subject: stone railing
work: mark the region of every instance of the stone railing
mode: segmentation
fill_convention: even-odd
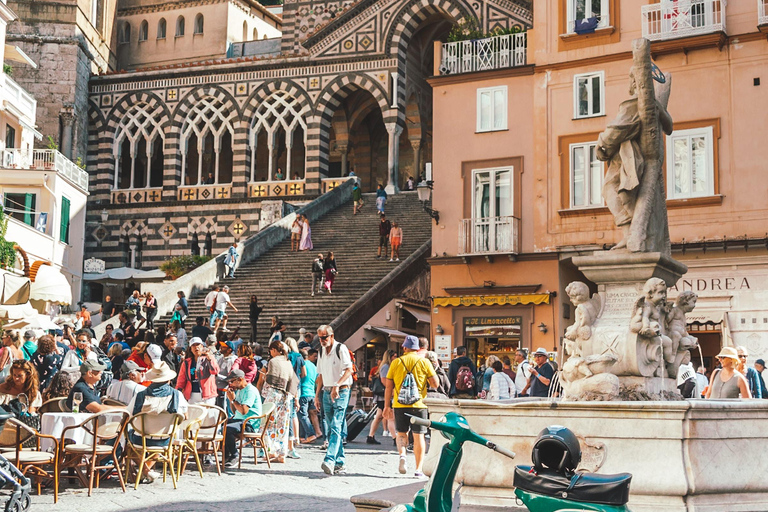
[[[353,181],[358,178],[354,176],[346,176],[348,177],[328,178],[322,178],[321,183],[321,192],[325,193],[332,190],[341,185],[347,181],[351,180]]]
[[[725,0],[679,0],[674,2],[664,2],[642,6],[642,36],[652,41],[666,40],[708,34],[725,31],[726,18],[725,13]]]
[[[336,188],[328,194],[324,194],[265,228],[238,245],[238,265],[251,262],[263,255],[289,236],[291,226],[297,215],[302,214],[308,217],[311,223],[350,200],[352,191],[352,183],[350,182]],[[171,311],[178,299],[177,292],[182,290],[188,298],[200,290],[208,288],[224,275],[224,267],[225,251],[194,270],[169,283],[148,284],[142,287],[142,292],[151,291],[158,301],[158,318]],[[118,325],[118,317],[114,316],[95,327],[97,340],[103,336],[106,325]]]
[[[461,219],[459,229],[459,242],[458,255],[479,255],[500,253],[505,254],[517,254],[519,250],[519,219],[510,216],[502,217],[476,218]]]
[[[56,150],[44,149],[5,149],[0,152],[0,158],[3,168],[14,169],[46,170],[53,171],[61,174],[79,188],[86,192],[88,191],[88,175],[86,171],[82,169],[72,162],[62,154]]]
[[[264,198],[271,197],[300,196],[304,194],[305,186],[304,179],[300,180],[284,180],[268,181],[250,182],[248,185],[248,197]]]
[[[212,185],[202,185],[180,186],[177,191],[177,198],[182,201],[201,200],[228,199],[232,197],[232,184],[214,184]]]
[[[25,90],[9,76],[3,72],[0,76],[0,87],[2,87],[3,95],[5,100],[23,115],[27,117],[30,122],[34,124],[36,117],[36,109],[37,103],[34,97]]]
[[[758,0],[758,26],[768,25],[768,0]]]
[[[111,191],[111,203],[116,204],[144,203],[151,202],[158,202],[162,201],[162,187],[154,187],[152,188],[130,189],[119,189]]]
[[[527,64],[527,33],[499,35],[481,39],[453,42],[442,44],[440,60],[439,75],[446,75],[473,72],[523,66]]]

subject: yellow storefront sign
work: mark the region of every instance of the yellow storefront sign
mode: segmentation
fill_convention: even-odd
[[[433,297],[433,307],[462,306],[486,306],[509,305],[546,304],[550,304],[550,296],[547,292],[537,294],[496,295],[478,296],[435,297]]]

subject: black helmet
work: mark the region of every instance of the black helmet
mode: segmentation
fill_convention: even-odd
[[[573,473],[580,462],[581,458],[580,444],[575,434],[566,427],[556,425],[548,427],[541,431],[533,447],[532,460],[535,470],[539,473],[546,469],[566,475]]]

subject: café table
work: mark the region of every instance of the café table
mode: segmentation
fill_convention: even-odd
[[[57,438],[61,437],[63,430],[67,427],[80,424],[94,414],[90,413],[52,412],[42,414],[41,419],[40,432]],[[83,428],[76,429],[72,429],[67,432],[67,439],[79,444],[91,444],[94,438]],[[120,412],[116,410],[114,414],[106,414],[106,422],[116,421],[120,421]],[[46,450],[52,450],[54,444],[49,440],[43,439],[41,442],[41,449]]]

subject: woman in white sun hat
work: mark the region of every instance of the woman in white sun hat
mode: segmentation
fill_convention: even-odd
[[[752,398],[747,382],[744,376],[735,369],[738,364],[738,353],[736,349],[732,347],[723,347],[717,357],[720,361],[722,365],[722,369],[715,370],[711,377],[710,382],[704,398],[710,399],[740,398]]]

